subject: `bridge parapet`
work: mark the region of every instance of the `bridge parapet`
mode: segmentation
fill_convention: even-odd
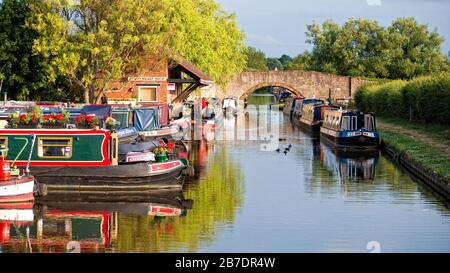
[[[297,96],[312,98],[322,99],[326,100],[330,97],[334,100],[353,98],[356,89],[363,84],[370,82],[363,79],[351,77],[334,75],[320,72],[295,70],[296,71],[275,71],[253,72],[243,72],[233,78],[227,86],[225,91],[221,88],[217,86],[211,86],[207,89],[210,93],[214,93],[216,97],[235,96],[243,100],[253,92],[261,88],[273,86],[286,88]]]

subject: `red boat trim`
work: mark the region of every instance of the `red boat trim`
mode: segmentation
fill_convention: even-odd
[[[0,223],[9,224],[17,226],[31,226],[33,223],[33,221],[4,221],[0,220]]]
[[[63,166],[79,166],[83,167],[84,166],[88,167],[105,166],[109,166],[111,165],[108,159],[104,161],[31,161],[30,167],[36,166],[39,167]],[[27,166],[28,161],[16,161],[15,165],[20,166]]]
[[[0,186],[8,186],[18,184],[22,184],[31,182],[35,180],[33,176],[27,176],[29,177],[19,178],[21,179],[13,178],[8,180],[2,181],[0,181]]]
[[[181,161],[177,160],[178,161],[174,161],[162,163],[154,163],[149,165],[150,167],[150,173],[158,173],[163,172],[183,166],[183,164]]]
[[[12,202],[10,203],[17,202],[34,201],[34,194],[32,193],[27,193],[25,194],[16,195],[10,196],[6,196],[0,197],[0,203],[7,203]]]
[[[63,217],[76,217],[95,218],[100,218],[104,216],[108,212],[100,211],[87,212],[79,211],[67,211],[54,210],[46,212],[46,216]]]
[[[33,209],[34,203],[31,201],[27,201],[29,202],[24,202],[10,203],[0,204],[0,210],[3,210],[8,209],[6,210],[16,209],[20,210]]]

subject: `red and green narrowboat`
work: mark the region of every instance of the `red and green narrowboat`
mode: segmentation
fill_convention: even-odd
[[[39,183],[43,183],[47,185],[49,191],[56,190],[96,191],[121,191],[147,189],[180,189],[182,185],[182,172],[187,166],[187,162],[178,159],[161,162],[136,161],[121,165],[118,158],[118,139],[117,134],[108,130],[82,129],[2,129],[0,133],[0,140],[8,149],[7,159],[15,166],[28,168]]]

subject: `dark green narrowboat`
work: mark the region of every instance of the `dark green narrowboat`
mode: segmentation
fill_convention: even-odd
[[[120,165],[118,157],[119,143],[117,134],[108,130],[74,129],[2,129],[0,133],[0,145],[8,148],[7,160],[11,161],[13,165],[28,169],[36,178],[38,182],[46,184],[49,190],[104,191],[119,191],[165,189],[182,189],[182,172],[188,165],[186,160],[170,160],[166,162],[138,161]]]

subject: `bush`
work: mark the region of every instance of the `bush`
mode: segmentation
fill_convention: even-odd
[[[450,124],[450,73],[443,73],[430,77],[418,78],[408,82],[404,81],[393,81],[386,83],[365,85],[359,88],[355,95],[355,101],[356,105],[360,110],[376,112],[379,116],[401,118],[430,123],[443,124]]]

